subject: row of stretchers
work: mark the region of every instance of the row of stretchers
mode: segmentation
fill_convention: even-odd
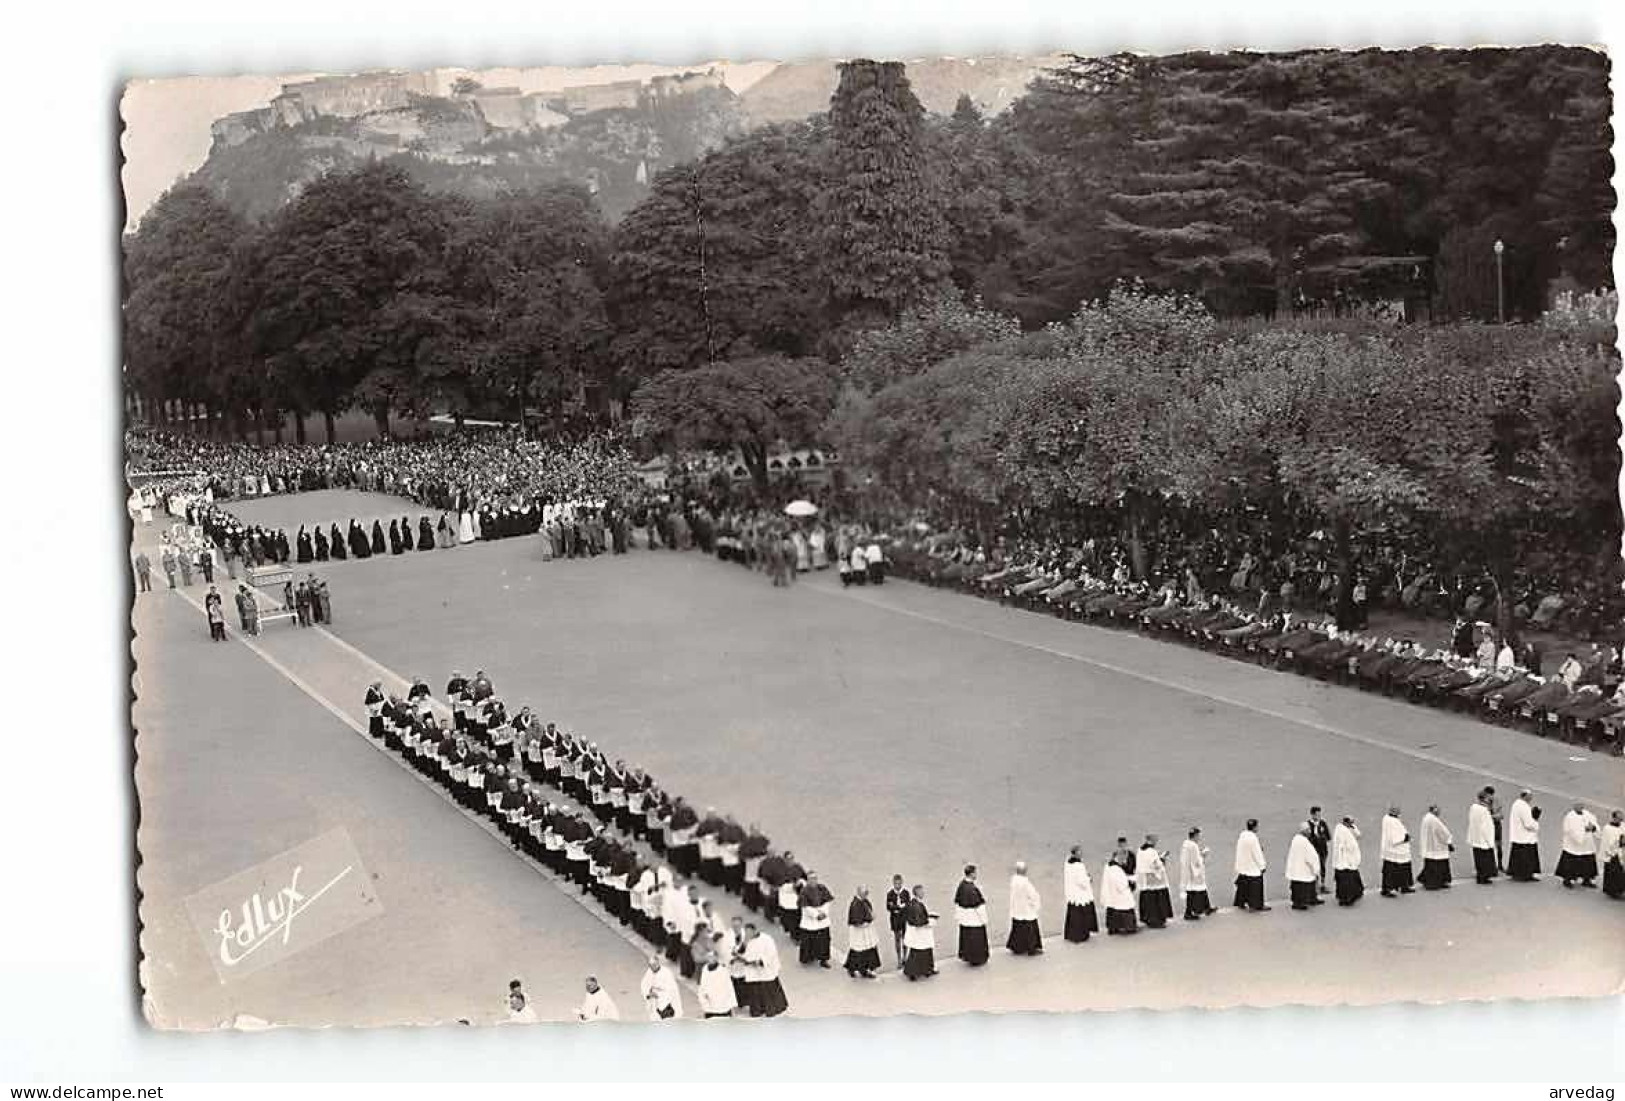
[[[1072,620],[1130,629],[1240,659],[1427,705],[1475,715],[1481,720],[1620,754],[1625,743],[1625,689],[1597,684],[1570,685],[1556,676],[1543,677],[1518,668],[1487,668],[1468,658],[1408,643],[1335,630],[1330,623],[1300,621],[1285,615],[1262,618],[1246,614],[1216,597],[1196,605],[1178,603],[1144,585],[1094,586],[1061,584],[1039,570],[970,571],[928,554],[897,555],[897,573],[922,583],[959,590]]]

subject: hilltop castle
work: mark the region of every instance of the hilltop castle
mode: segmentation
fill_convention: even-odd
[[[426,99],[447,99],[470,110],[471,121],[493,131],[544,128],[565,124],[570,118],[596,111],[658,109],[679,98],[704,90],[726,88],[721,74],[714,70],[655,76],[647,82],[632,80],[567,87],[558,91],[524,92],[517,87],[462,86],[460,75],[450,70],[376,71],[344,76],[326,76],[284,85],[267,107],[226,115],[210,125],[216,146],[237,146],[257,134],[326,118],[348,119],[403,111]]]

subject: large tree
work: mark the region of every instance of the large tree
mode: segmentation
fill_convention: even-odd
[[[356,171],[321,177],[274,217],[243,261],[243,320],[251,348],[281,381],[295,412],[322,412],[331,438],[334,416],[359,398],[372,413],[380,432],[387,432],[390,410],[420,405],[418,356],[435,342],[450,315],[452,296],[443,259],[448,225],[443,201],[432,199],[399,169],[373,163]]]
[[[907,305],[936,290],[949,275],[948,238],[941,182],[928,155],[923,108],[910,86],[902,63],[856,60],[840,64],[840,77],[829,108],[829,138],[824,181],[814,204],[814,229],[818,263],[831,318],[855,327],[895,318]]]
[[[648,432],[675,445],[737,452],[759,490],[767,487],[769,453],[776,445],[803,446],[814,442],[835,401],[835,376],[829,364],[819,359],[770,355],[714,363],[691,370],[667,370],[642,385],[634,396],[632,410]]]
[[[650,193],[615,230],[610,310],[615,323],[614,356],[631,380],[670,368],[691,367],[751,351],[799,354],[810,351],[817,334],[820,309],[809,242],[809,220],[813,197],[821,183],[822,125],[812,122],[764,128],[657,176]]]
[[[1291,311],[1308,270],[1327,267],[1361,248],[1356,216],[1362,205],[1374,202],[1385,187],[1359,155],[1371,121],[1329,85],[1326,76],[1341,63],[1336,54],[1263,55],[1236,53],[1184,55],[1160,61],[1168,97],[1157,125],[1137,141],[1144,159],[1135,175],[1108,199],[1107,228],[1152,261],[1147,277],[1160,285],[1201,294],[1211,305],[1228,312]]]
[[[227,338],[222,314],[234,253],[251,231],[243,219],[201,186],[180,185],[165,193],[145,215],[136,231],[125,238],[123,322],[126,383],[160,417],[167,401],[206,406],[214,412],[236,414],[242,394],[242,364],[237,346]]]

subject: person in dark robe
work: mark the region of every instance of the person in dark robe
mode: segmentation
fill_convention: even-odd
[[[849,905],[847,918],[848,932],[848,949],[843,966],[850,977],[874,979],[882,964],[879,948],[879,940],[875,930],[875,913],[866,887],[860,885]]]
[[[970,966],[981,966],[989,961],[987,930],[986,900],[975,880],[976,870],[975,865],[965,865],[964,877],[956,889],[954,900],[958,930],[958,958]]]
[[[291,546],[285,530],[278,529],[275,538],[275,547],[276,561],[281,564],[287,564],[292,556]]]
[[[398,555],[403,552],[398,521],[392,519],[387,531],[388,546],[391,555]]]
[[[886,902],[890,927],[893,934],[898,970],[903,968],[906,955],[904,943],[907,928],[906,909],[911,896],[904,884],[904,877],[898,873],[892,877],[892,887],[887,891]]]
[[[309,534],[302,524],[297,532],[295,541],[296,547],[296,561],[300,564],[307,564],[313,560],[314,555],[312,542]]]
[[[409,518],[403,516],[400,521],[400,534],[403,552],[415,551],[416,547],[414,541],[414,533]]]
[[[349,557],[345,537],[336,524],[331,525],[329,541],[332,561],[344,561]]]
[[[435,534],[427,514],[420,518],[416,548],[419,551],[427,551],[435,548]]]
[[[372,555],[371,547],[364,530],[354,518],[350,521],[349,536],[349,543],[351,556],[356,559],[367,559]]]
[[[383,555],[386,551],[386,543],[384,530],[379,520],[375,519],[372,526],[370,550],[373,555]]]
[[[364,702],[369,718],[369,734],[375,741],[382,741],[385,733],[383,713],[385,698],[379,681],[374,681],[369,686],[365,695]]]
[[[935,942],[932,927],[933,916],[926,907],[924,885],[915,885],[904,910],[906,928],[904,944],[906,952],[903,970],[910,982],[937,975],[934,957]]]
[[[830,968],[831,944],[830,904],[834,901],[828,887],[818,880],[816,873],[808,872],[805,883],[799,892],[800,918],[799,962],[804,965],[815,963],[824,968]]]
[[[315,529],[313,538],[314,554],[314,561],[325,562],[331,557],[329,551],[330,545],[326,534],[319,526]]]

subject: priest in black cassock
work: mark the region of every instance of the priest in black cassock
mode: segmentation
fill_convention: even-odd
[[[970,966],[980,966],[988,962],[989,956],[986,903],[985,898],[975,880],[976,870],[975,865],[965,865],[964,877],[956,889],[954,900],[958,933],[958,958]]]
[[[348,555],[345,538],[335,522],[331,526],[329,539],[332,560],[342,561],[347,559]]]
[[[371,531],[371,553],[375,555],[383,555],[386,551],[386,544],[384,530],[379,520],[375,519]]]
[[[937,974],[934,959],[935,940],[932,925],[933,917],[927,908],[924,899],[924,886],[916,884],[904,909],[906,928],[904,943],[905,950],[904,973],[911,982]]]
[[[307,564],[313,560],[314,555],[311,537],[302,524],[296,534],[295,544],[296,548],[296,561],[300,564]]]
[[[398,555],[403,552],[398,521],[392,519],[387,531],[388,546],[391,554]]]
[[[351,556],[356,559],[365,559],[370,557],[371,549],[365,532],[356,520],[352,518],[349,531],[349,544]]]
[[[873,979],[882,965],[878,946],[879,940],[875,930],[875,912],[866,887],[859,885],[848,909],[848,950],[843,967],[850,976]]]
[[[415,550],[413,530],[409,518],[403,516],[400,521],[400,532],[403,551],[411,551]]]
[[[428,516],[424,515],[420,520],[417,539],[416,550],[421,551],[427,551],[435,548],[435,535]]]
[[[330,545],[326,534],[319,525],[314,532],[313,540],[315,561],[322,562],[328,561],[330,556],[329,549]]]

